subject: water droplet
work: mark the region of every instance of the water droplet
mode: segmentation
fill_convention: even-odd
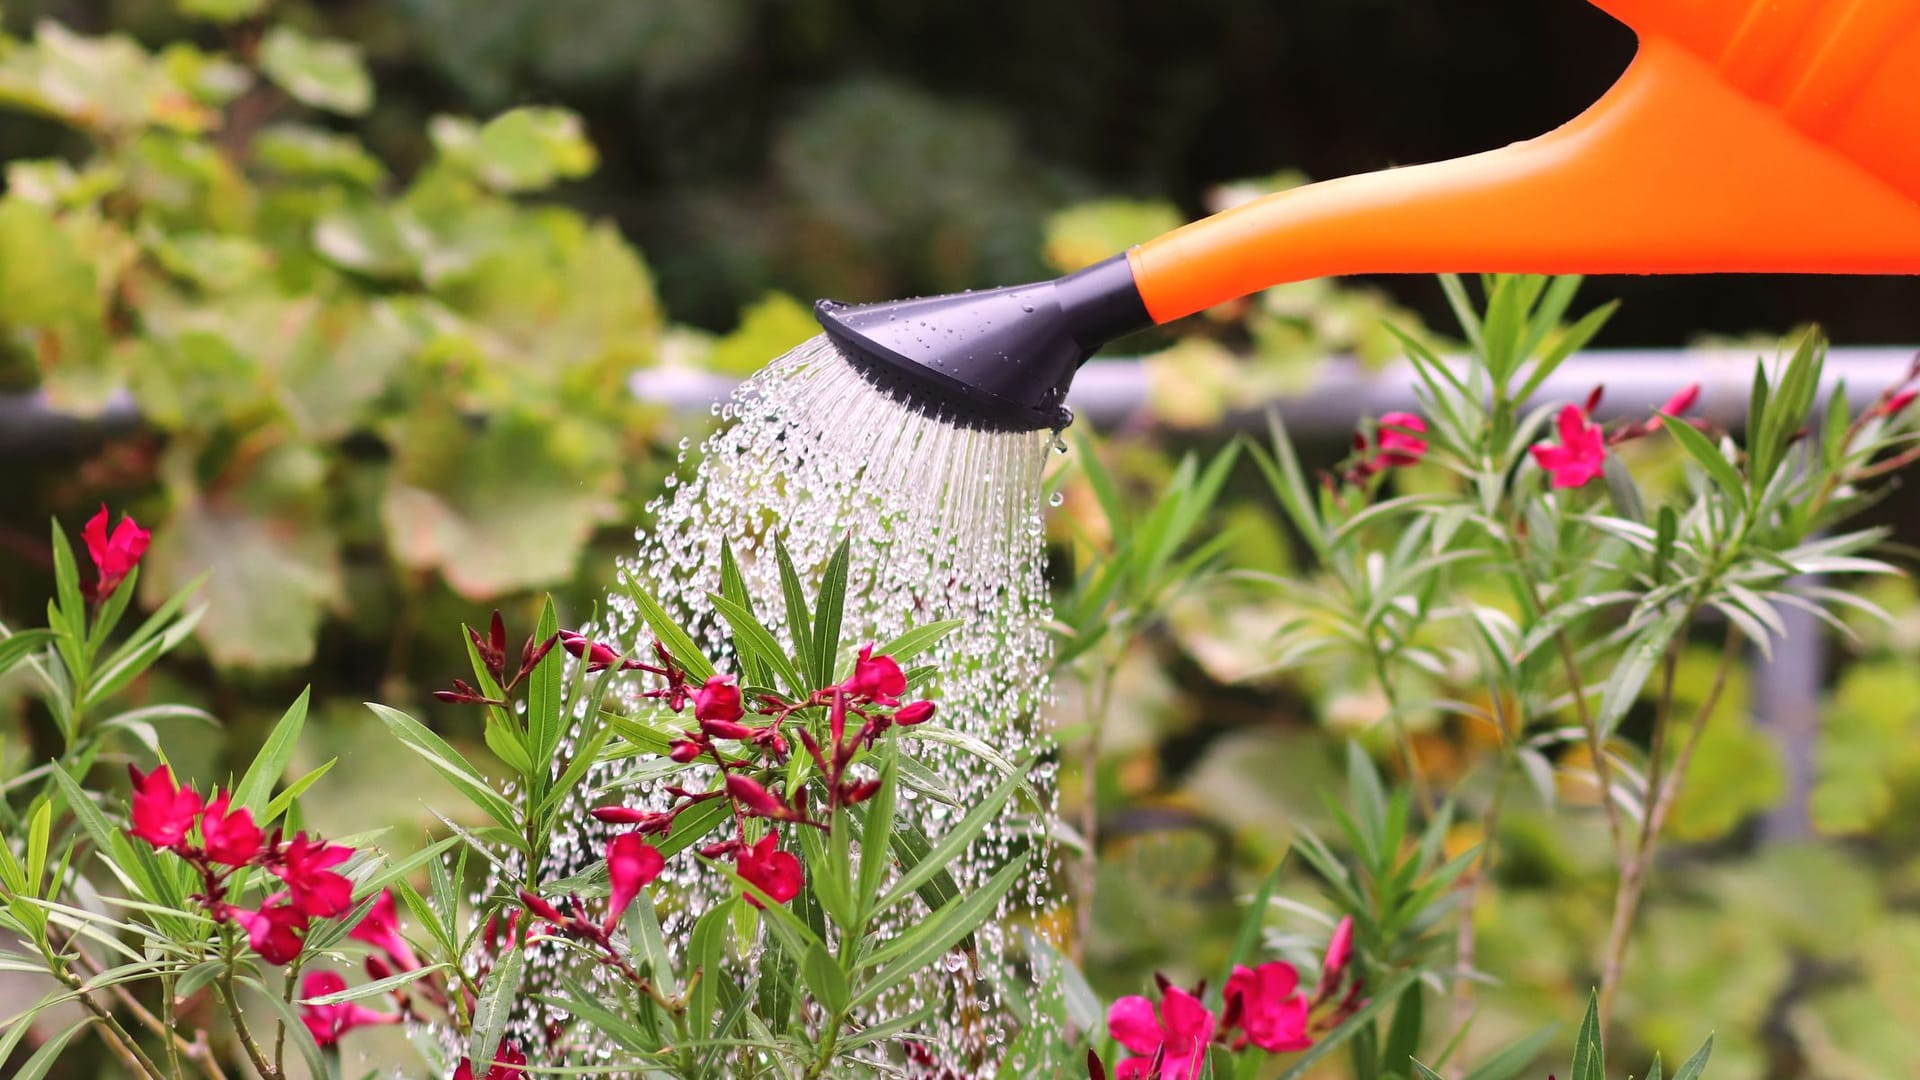
[[[1056,489],[1048,498],[1048,504],[1053,507],[1060,507],[1064,502],[1064,493]]]

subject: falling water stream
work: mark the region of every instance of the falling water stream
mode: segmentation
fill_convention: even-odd
[[[683,442],[680,471],[648,508],[635,555],[621,565],[721,659],[727,630],[708,598],[720,589],[722,542],[730,545],[762,620],[787,644],[774,538],[784,542],[804,580],[812,581],[843,538],[851,539],[843,641],[886,641],[912,626],[954,618],[963,624],[931,651],[937,682],[925,691],[938,702],[937,726],[989,745],[1010,761],[1027,761],[1044,742],[1035,717],[1047,694],[1049,611],[1043,570],[1042,473],[1058,437],[1050,432],[990,432],[947,423],[935,409],[896,400],[864,379],[827,338],[817,336],[770,364],[714,409],[723,426],[693,452]],[[956,1076],[1024,1075],[1020,1061],[1003,1061],[1010,1039],[1007,993],[1030,998],[1048,989],[1005,983],[1008,916],[1046,912],[1053,905],[1047,827],[1053,815],[1052,765],[1041,764],[1028,777],[1046,805],[1008,810],[951,869],[964,896],[1020,851],[1034,851],[1027,876],[978,935],[977,965],[955,954],[888,1009],[904,1013],[930,1000],[940,1007],[921,1033],[938,1063],[908,1073]],[[1003,779],[998,766],[929,732],[901,728],[902,749],[948,786],[937,794],[903,787],[901,809],[935,837]],[[689,858],[673,859],[657,892],[680,901],[661,913],[667,939],[684,938],[692,919],[731,890]],[[554,837],[545,881],[574,874],[598,857],[610,831],[583,811],[569,833]],[[652,639],[629,597],[615,592],[594,635],[637,653]],[[668,797],[644,788],[619,789],[630,803],[661,810]],[[552,975],[537,958],[529,965],[529,997]],[[536,1046],[549,1017],[527,1016],[523,1036]],[[616,776],[622,763],[589,780],[588,792]]]

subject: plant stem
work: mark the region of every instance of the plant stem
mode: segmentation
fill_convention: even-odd
[[[58,974],[71,990],[75,990],[77,1000],[93,1016],[103,1032],[103,1040],[130,1071],[157,1080],[167,1080],[167,1076],[112,1014],[89,993],[83,989],[84,983],[79,977],[63,968]]]
[[[180,1073],[176,1052],[199,1065],[211,1080],[226,1080],[216,1058],[204,1041],[189,1042],[174,1029],[172,979],[163,977],[163,1017],[157,1017],[134,997],[123,984],[116,984],[109,989],[119,1003],[128,1010],[141,1025],[155,1035],[168,1041],[170,1063],[176,1076]],[[83,969],[96,976],[102,967],[75,944],[74,957]]]
[[[1645,810],[1636,848],[1622,869],[1616,895],[1599,999],[1599,1015],[1603,1028],[1609,1019],[1630,944],[1631,933],[1661,829],[1682,784],[1688,766],[1721,695],[1743,639],[1738,626],[1729,626],[1712,684],[1692,718],[1687,737],[1671,771],[1664,770],[1665,743],[1681,639],[1676,638],[1667,655],[1663,669],[1663,686],[1653,734]]]
[[[1616,867],[1623,865],[1626,855],[1626,839],[1613,793],[1612,769],[1605,747],[1605,739],[1587,704],[1584,684],[1581,679],[1575,654],[1570,640],[1563,629],[1555,632],[1555,636],[1582,729],[1585,733],[1607,825]]]
[[[263,1051],[251,1034],[233,988],[230,965],[218,978],[219,997],[228,1013],[236,1034],[257,1074],[264,1080],[283,1080],[283,1072],[267,1060]]]
[[[819,1046],[819,1052],[804,1074],[803,1080],[818,1080],[827,1075],[826,1070],[831,1066],[839,1035],[845,1022],[845,1014],[835,1014],[824,1030]]]
[[[96,1000],[91,992],[85,988],[85,981],[72,971],[62,957],[69,943],[84,966],[90,964],[76,943],[77,934],[69,934],[62,940],[56,940],[57,934],[49,933],[39,946],[46,963],[48,972],[73,992],[76,998],[95,1019],[102,1033],[102,1040],[127,1067],[129,1072],[146,1075],[158,1080],[166,1080],[165,1075],[112,1014]],[[95,975],[99,968],[91,968]]]
[[[1375,646],[1372,650],[1376,678],[1389,707],[1389,714],[1401,752],[1403,763],[1414,791],[1414,799],[1423,814],[1431,813],[1435,806],[1430,785],[1420,764],[1404,722],[1398,697],[1389,678],[1385,655]]]
[[[284,1017],[276,1017],[273,1058],[276,1072],[284,1072],[284,1047],[286,1028]],[[300,959],[296,958],[286,971],[283,992],[283,1000],[288,1006],[290,1012],[301,967]]]
[[[1082,799],[1080,829],[1083,847],[1079,869],[1079,884],[1075,916],[1075,933],[1069,952],[1075,966],[1083,964],[1085,944],[1090,934],[1098,868],[1098,773],[1100,750],[1118,661],[1118,657],[1113,664],[1105,665],[1102,673],[1089,688],[1086,712],[1088,727],[1082,777]]]
[[[1497,851],[1496,835],[1504,804],[1507,776],[1514,760],[1512,736],[1525,730],[1525,715],[1516,716],[1510,724],[1497,687],[1491,687],[1490,699],[1501,736],[1501,755],[1495,773],[1493,791],[1482,824],[1482,850],[1478,866],[1466,885],[1461,907],[1460,922],[1456,930],[1456,967],[1458,974],[1453,988],[1452,1025],[1456,1032],[1463,1032],[1474,1011],[1474,984],[1470,976],[1475,958],[1477,939],[1475,915],[1483,884],[1490,880]],[[1457,1065],[1448,1071],[1456,1077],[1462,1073],[1462,1067]]]

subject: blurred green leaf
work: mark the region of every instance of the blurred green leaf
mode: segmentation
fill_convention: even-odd
[[[1046,220],[1044,250],[1047,263],[1062,273],[1075,271],[1123,252],[1133,246],[1172,230],[1184,222],[1176,206],[1166,201],[1114,198],[1080,204],[1055,213]]]
[[[618,479],[608,447],[568,439],[568,425],[544,422],[532,414],[515,411],[496,416],[478,432],[452,418],[416,417],[406,427],[381,510],[392,555],[404,568],[440,571],[452,588],[471,599],[487,599],[510,591],[553,584],[569,578],[593,529],[614,513],[610,496]]]
[[[751,375],[772,360],[819,333],[820,325],[807,307],[785,293],[771,292],[745,308],[735,329],[715,343],[705,362],[707,368],[717,372],[742,376]]]
[[[373,102],[373,85],[358,46],[343,41],[312,38],[282,22],[267,30],[259,45],[259,61],[262,71],[293,98],[305,104],[336,113],[356,116],[366,112]]]
[[[429,129],[436,149],[449,163],[470,172],[494,190],[507,193],[543,190],[561,180],[578,178],[591,172],[597,164],[597,154],[578,115],[569,110],[549,107],[522,107],[506,112],[479,126],[463,118],[436,116]]]
[[[261,14],[267,8],[268,0],[177,0],[179,10],[185,15],[222,23],[236,22]]]
[[[263,128],[254,138],[252,148],[254,161],[262,167],[289,177],[316,180],[338,180],[369,188],[379,184],[387,174],[385,167],[354,137],[296,123],[276,123]]]

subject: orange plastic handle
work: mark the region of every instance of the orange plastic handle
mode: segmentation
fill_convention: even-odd
[[[1920,0],[1594,0],[1640,32],[1638,57],[1606,96],[1580,117],[1540,138],[1470,157],[1349,177],[1273,194],[1158,237],[1127,253],[1149,315],[1161,323],[1282,282],[1339,274],[1468,272],[1631,273],[1751,272],[1920,274]]]

